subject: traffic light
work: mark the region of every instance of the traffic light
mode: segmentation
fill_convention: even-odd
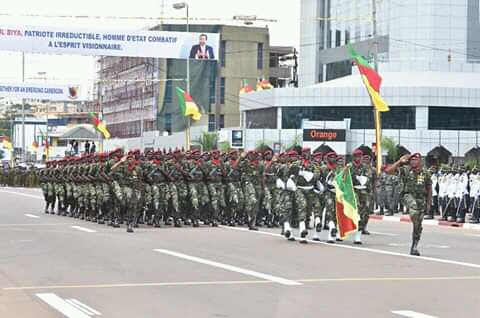
[[[451,50],[449,49],[447,57],[448,62],[451,63],[452,57]]]

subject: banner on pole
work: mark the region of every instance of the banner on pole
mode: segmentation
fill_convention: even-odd
[[[0,83],[0,97],[18,99],[26,98],[27,99],[35,99],[55,101],[76,101],[80,100],[80,85],[56,84],[23,83]]]
[[[0,50],[34,53],[97,56],[117,56],[163,58],[188,59],[186,58],[213,60],[218,59],[219,40],[220,36],[216,33],[184,32],[136,30],[104,30],[65,28],[42,26],[0,25]]]

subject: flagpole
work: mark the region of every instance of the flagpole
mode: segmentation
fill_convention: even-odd
[[[381,130],[381,115],[379,111],[373,106],[374,116],[375,131],[376,143],[376,170],[377,176],[380,175],[383,163],[382,162],[382,152],[381,141],[382,137]],[[376,27],[376,0],[372,0],[372,26],[373,30],[372,35],[374,42],[375,47],[373,56],[374,62],[374,69],[378,74],[378,43],[376,43],[377,30]]]

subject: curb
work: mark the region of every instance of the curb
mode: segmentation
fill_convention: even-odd
[[[422,224],[426,225],[441,226],[451,227],[458,228],[473,230],[480,230],[480,224],[462,223],[453,222],[438,220],[423,220]],[[370,214],[369,219],[371,220],[391,222],[403,222],[410,223],[410,215],[394,216],[387,216],[374,214]]]

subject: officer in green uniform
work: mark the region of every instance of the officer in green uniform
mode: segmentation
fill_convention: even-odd
[[[410,253],[412,255],[420,256],[420,254],[417,248],[422,232],[422,223],[425,211],[430,214],[432,198],[432,182],[430,172],[422,166],[420,153],[416,153],[412,155],[404,155],[396,162],[385,170],[388,174],[396,174],[399,169],[401,179],[404,184],[403,192],[404,194],[404,200],[409,212],[413,226],[412,243]]]

